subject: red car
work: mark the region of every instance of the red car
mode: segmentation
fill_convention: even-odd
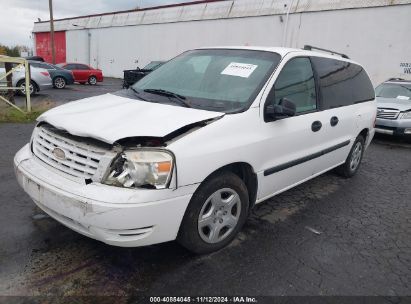
[[[58,66],[65,69],[70,70],[72,71],[74,78],[75,82],[77,82],[81,84],[85,84],[87,81],[90,85],[94,85],[98,83],[96,82],[102,82],[103,80],[103,75],[101,70],[97,69],[95,69],[85,64],[75,63],[59,63]]]

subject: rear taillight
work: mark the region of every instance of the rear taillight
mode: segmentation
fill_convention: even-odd
[[[40,72],[41,74],[47,77],[49,77],[50,76],[48,72],[47,71],[44,71]]]

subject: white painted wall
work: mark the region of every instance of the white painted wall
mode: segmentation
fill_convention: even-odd
[[[141,67],[153,60],[167,60],[188,49],[206,46],[223,45],[244,45],[281,46],[283,30],[285,25],[285,14],[281,23],[280,15],[264,16],[152,24],[77,30],[68,30],[66,34],[67,44],[67,61],[86,62],[103,70],[105,76],[122,77],[124,69],[134,68],[137,64]],[[285,46],[302,47],[307,43],[345,53],[355,60],[363,64],[376,84],[390,77],[400,77],[400,62],[411,62],[411,43],[410,39],[411,19],[411,5],[392,6],[296,13],[290,16]],[[90,43],[87,37],[90,32]]]

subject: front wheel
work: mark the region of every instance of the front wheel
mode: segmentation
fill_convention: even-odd
[[[356,139],[344,164],[336,168],[337,173],[342,176],[348,178],[354,176],[357,172],[360,166],[365,148],[365,141],[364,137],[360,135]]]
[[[200,186],[193,196],[187,209],[183,219],[177,239],[179,243],[191,251],[201,254],[207,253],[219,250],[231,242],[239,231],[245,222],[248,214],[249,200],[247,189],[243,181],[236,175],[230,172],[222,172],[207,180]]]
[[[88,83],[91,85],[95,85],[97,82],[97,78],[94,76],[90,76],[88,80]]]

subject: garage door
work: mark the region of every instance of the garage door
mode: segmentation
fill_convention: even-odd
[[[44,58],[44,60],[51,63],[52,62],[51,41],[51,36],[49,32],[44,32],[40,33],[35,33],[36,45],[36,55]],[[58,63],[66,62],[66,38],[65,31],[59,31],[54,33],[56,61]]]

